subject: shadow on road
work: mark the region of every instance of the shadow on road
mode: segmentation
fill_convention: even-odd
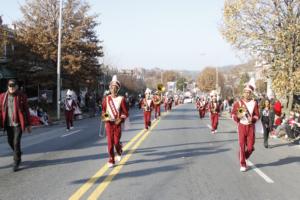
[[[158,156],[158,158],[148,159],[142,159],[130,161],[125,164],[126,165],[130,165],[139,163],[150,162],[157,162],[161,161],[172,160],[180,158],[184,158],[195,157],[213,154],[225,152],[230,150],[231,149],[227,148],[216,149],[216,147],[203,147],[199,148],[190,148],[178,150],[163,151],[159,151],[151,153],[147,153],[142,156]]]
[[[23,170],[33,168],[45,167],[55,165],[69,164],[70,163],[83,162],[89,160],[97,160],[101,158],[107,158],[107,153],[100,153],[98,154],[83,156],[74,157],[57,159],[49,160],[45,160],[29,161],[25,161],[21,163],[20,170]]]
[[[154,174],[167,172],[176,171],[182,169],[181,165],[170,165],[166,166],[158,167],[153,168],[138,170],[127,172],[123,172],[117,175],[118,176],[113,175],[115,174],[106,176],[92,178],[91,181],[97,181],[94,183],[98,184],[105,181],[102,181],[106,179],[106,178],[115,176],[113,180],[117,180],[127,178],[131,178],[144,176],[148,176]],[[70,184],[83,184],[90,180],[88,177],[88,179],[83,179],[74,181]]]
[[[207,127],[205,126],[201,126],[197,127],[186,127],[172,128],[156,128],[155,131],[165,131],[163,132],[167,131],[182,130],[188,130],[203,129],[207,129]]]
[[[261,164],[256,164],[256,167],[260,168],[265,167],[286,165],[288,164],[295,163],[300,164],[300,157],[298,156],[292,156],[294,157],[289,157],[281,159],[280,159],[277,161],[271,163]]]
[[[144,148],[140,148],[135,151],[138,152],[143,152],[155,150],[156,152],[159,149],[172,147],[176,147],[190,145],[194,145],[209,144],[220,143],[235,142],[239,140],[235,139],[232,139],[230,140],[222,140],[210,141],[198,142],[190,143],[176,144],[172,145],[158,146]]]

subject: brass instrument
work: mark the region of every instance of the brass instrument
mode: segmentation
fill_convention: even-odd
[[[247,109],[246,111],[245,107],[239,107],[237,111],[237,116],[239,119],[242,118],[247,115]]]
[[[104,121],[109,121],[110,120],[110,116],[109,113],[104,113],[101,118],[103,122]]]
[[[118,125],[122,122],[122,118],[118,118],[115,120],[115,124]]]
[[[163,93],[165,90],[165,88],[163,84],[162,83],[158,83],[160,84],[157,84],[157,89],[159,93]]]
[[[102,120],[102,122],[106,122],[111,120],[111,118],[109,114],[110,113],[104,113],[101,118]],[[118,125],[122,122],[122,119],[121,118],[117,118],[115,121],[115,124]]]
[[[153,98],[153,103],[156,105],[160,105],[162,100],[160,96],[157,95],[157,98]]]

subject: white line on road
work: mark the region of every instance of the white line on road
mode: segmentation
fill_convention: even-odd
[[[247,160],[247,164],[259,175],[268,183],[274,183],[274,181],[264,173],[251,162],[252,161]]]
[[[211,130],[212,129],[211,125],[208,125],[207,123],[207,127]]]
[[[72,135],[81,131],[82,130],[78,130],[71,132],[67,134],[61,136],[61,137],[65,137],[71,135]]]

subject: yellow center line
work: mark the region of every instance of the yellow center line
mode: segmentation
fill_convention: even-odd
[[[106,163],[102,168],[98,171],[85,183],[68,199],[71,200],[78,200],[93,186],[95,182],[101,178],[105,172],[109,169]],[[123,151],[125,152],[135,141],[139,139],[141,135],[146,131],[144,130],[142,130],[136,135],[124,146]],[[153,127],[153,126],[157,124],[158,122],[157,120],[150,129],[151,131]],[[167,115],[167,113],[162,113],[162,117],[163,116]],[[125,160],[126,156],[125,157],[125,158],[120,161]],[[131,150],[130,152],[127,154],[130,154]]]
[[[95,190],[89,197],[88,200],[94,200],[99,198],[100,196],[112,181],[114,177],[118,174],[123,167],[124,165],[129,159],[135,151],[148,136],[153,128],[155,128],[159,121],[158,119],[151,127],[150,130],[145,133],[136,143],[132,148],[120,162],[111,172],[105,179]]]
[[[98,179],[100,179],[103,174],[109,169],[106,163],[99,171],[95,174],[83,185],[68,199],[71,200],[77,200],[81,198],[93,185]],[[142,130],[124,146],[123,151],[126,151],[145,131],[146,130]]]

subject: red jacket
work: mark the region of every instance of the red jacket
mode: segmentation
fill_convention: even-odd
[[[18,91],[17,91],[14,98],[14,111],[13,116],[14,120],[16,123],[20,123],[22,131],[26,130],[25,129],[25,127],[30,126],[30,117],[28,104],[26,95]],[[8,92],[7,92],[0,94],[0,127],[5,128],[5,123],[7,115],[8,107],[7,109],[7,104]]]
[[[160,107],[160,104],[162,104],[162,100],[160,96],[157,95],[153,96],[152,102],[153,101],[154,107]],[[154,103],[154,102],[161,102],[157,104]]]
[[[129,116],[128,109],[126,105],[126,102],[124,97],[120,96],[117,97],[121,97],[120,105],[119,109],[116,107],[118,114],[117,118],[122,118],[123,120],[123,121]],[[108,102],[108,98],[112,98],[110,97],[109,97],[110,95],[106,97],[103,98],[102,107],[102,114],[103,114],[107,112],[109,108],[107,107]],[[119,105],[114,105],[117,106]]]
[[[205,110],[207,106],[207,102],[201,101],[203,100],[199,100],[196,102],[196,106],[197,110]]]
[[[240,119],[237,117],[237,113],[240,106],[245,107],[246,107],[245,102],[242,100],[239,101],[235,102],[233,106],[232,113],[231,112],[232,116],[232,117],[235,122],[240,123]],[[249,113],[251,117],[252,121],[252,123],[254,123],[258,120],[260,116],[259,112],[259,108],[257,103],[255,100],[255,103],[254,108],[252,113]],[[251,112],[250,110],[249,112]]]
[[[146,104],[147,101],[145,97],[141,103],[141,107],[145,113],[146,110],[147,111],[152,111],[154,107],[154,104],[152,100],[151,99],[150,105],[147,106],[147,102]]]
[[[215,113],[219,113],[221,109],[220,106],[220,104],[218,102],[214,102],[215,103],[216,103],[216,107],[214,109],[213,105],[213,101],[212,103],[211,101],[208,106],[209,111],[213,114]]]

